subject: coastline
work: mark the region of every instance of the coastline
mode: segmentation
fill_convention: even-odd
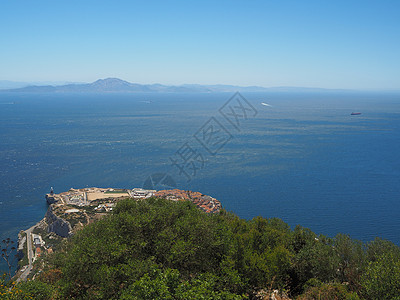
[[[72,188],[68,191],[55,194],[52,189],[50,193],[45,195],[48,208],[43,218],[29,229],[21,230],[18,236],[18,249],[17,254],[19,267],[13,277],[16,282],[25,281],[29,278],[36,275],[35,270],[35,262],[43,256],[52,253],[57,250],[62,241],[69,238],[77,231],[85,226],[102,218],[111,212],[119,200],[128,198],[139,201],[147,198],[154,197],[166,199],[172,201],[189,201],[195,204],[198,208],[206,213],[218,213],[222,207],[221,202],[214,198],[197,192],[187,191],[177,189],[171,190],[147,190],[139,188],[129,189],[107,188],[99,188],[94,187],[90,188],[76,189]]]

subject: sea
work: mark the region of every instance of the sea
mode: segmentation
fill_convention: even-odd
[[[400,93],[382,92],[305,92],[273,91],[261,93],[132,93],[128,94],[108,93],[103,94],[27,93],[0,92],[0,240],[10,237],[16,242],[19,231],[27,229],[43,218],[47,208],[44,196],[52,188],[57,193],[73,188],[96,187],[130,188],[141,187],[160,189],[169,188],[197,191],[214,197],[221,201],[224,208],[247,220],[257,216],[281,218],[293,228],[299,224],[321,234],[333,237],[339,233],[347,233],[353,238],[368,242],[378,236],[400,245]],[[0,269],[6,269],[3,261]]]

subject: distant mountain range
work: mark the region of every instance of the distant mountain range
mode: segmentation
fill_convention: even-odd
[[[56,81],[48,81],[28,82],[14,81],[4,80],[0,80],[0,90],[9,89],[14,89],[21,88],[34,85],[37,86],[52,85],[57,86],[71,84],[78,84],[83,82],[76,82]]]
[[[18,83],[6,81],[1,81],[5,87],[4,83],[8,83],[9,88],[5,89],[1,89],[1,84],[0,85],[0,92],[12,92],[43,93],[96,93],[115,92],[124,93],[147,92],[169,92],[173,93],[182,92],[238,92],[265,92],[269,91],[284,92],[312,92],[335,91],[346,91],[344,90],[337,90],[317,88],[291,87],[276,87],[268,88],[256,86],[246,86],[248,87],[229,85],[210,85],[188,84],[177,86],[171,86],[159,84],[142,84],[132,83],[116,78],[109,78],[105,79],[100,79],[92,83],[76,83],[60,85],[31,85],[20,87],[22,83]]]

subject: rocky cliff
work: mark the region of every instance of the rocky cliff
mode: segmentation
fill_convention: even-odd
[[[70,237],[72,233],[72,228],[70,223],[54,214],[53,211],[52,205],[50,205],[46,213],[45,218],[47,225],[48,223],[48,229],[47,227],[48,232],[53,232],[58,235],[62,237]]]

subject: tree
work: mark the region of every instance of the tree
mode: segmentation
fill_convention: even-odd
[[[400,260],[392,252],[382,254],[376,261],[371,261],[368,266],[365,273],[361,276],[361,282],[364,289],[364,296],[370,299],[400,299]]]
[[[32,298],[21,290],[14,282],[5,279],[9,276],[7,274],[3,274],[0,278],[0,299],[5,300],[19,300],[32,299]]]
[[[292,298],[301,295],[300,299],[358,299],[359,294],[369,299],[395,299],[400,296],[400,248],[389,242],[378,239],[366,245],[345,235],[337,235],[334,239],[315,234],[311,230],[298,226],[292,231],[288,225],[281,220],[258,217],[248,221],[222,210],[219,214],[206,214],[189,202],[149,198],[141,201],[121,200],[111,214],[77,232],[53,257],[48,260],[49,265],[34,282],[20,285],[25,294],[44,299],[49,296],[67,299],[230,299],[256,298],[257,292],[274,289],[289,293]]]
[[[360,300],[360,297],[356,293],[349,291],[345,285],[336,283],[320,283],[320,286],[309,287],[306,292],[301,295],[296,299],[301,300],[314,300],[318,299],[335,300]]]
[[[31,298],[29,299],[42,300],[48,300],[52,298],[53,290],[51,286],[39,280],[35,280],[31,281],[30,279],[30,281],[19,283],[17,287],[21,290],[22,294]]]
[[[352,240],[348,235],[338,234],[334,240],[334,249],[336,254],[339,259],[339,264],[338,268],[339,272],[339,278],[340,282],[348,282],[353,290],[358,290],[360,287],[360,277],[365,266],[365,250],[362,243],[356,240]]]

